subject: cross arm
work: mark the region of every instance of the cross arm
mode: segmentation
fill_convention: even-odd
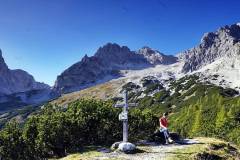
[[[137,107],[138,104],[136,103],[129,103],[128,106],[131,107]]]
[[[124,104],[115,104],[114,107],[116,108],[120,108],[124,107]]]

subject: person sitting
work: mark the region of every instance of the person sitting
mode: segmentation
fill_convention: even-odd
[[[170,137],[168,130],[167,126],[168,128],[168,120],[167,119],[168,113],[166,113],[168,112],[164,113],[162,117],[161,116],[159,120],[160,124],[160,132],[163,132],[166,142],[166,144],[174,142],[173,141]]]

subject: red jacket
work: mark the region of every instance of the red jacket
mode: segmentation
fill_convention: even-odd
[[[161,125],[167,128],[168,124],[168,122],[166,118],[163,117],[159,119],[160,124],[163,124]]]

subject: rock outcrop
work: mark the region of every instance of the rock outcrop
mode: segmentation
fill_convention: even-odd
[[[28,73],[25,71],[19,69],[13,70],[9,69],[3,58],[1,50],[0,51],[0,112],[10,110],[16,108],[17,108],[28,105],[38,104],[44,102],[48,100],[53,96],[51,92],[51,87],[46,84],[38,82],[35,81],[33,76]]]
[[[240,25],[239,23],[228,26],[222,27],[215,32],[206,33],[202,38],[200,45],[197,46],[180,54],[179,55],[179,59],[180,59],[186,62],[185,63],[182,70],[184,73],[191,72],[199,69],[206,65],[207,65],[219,59],[220,58],[233,58],[237,56],[238,58],[240,55]]]
[[[0,94],[3,95],[7,95],[20,92],[24,92],[32,90],[46,89],[50,89],[50,86],[47,85],[43,83],[36,82],[33,77],[33,76],[29,74],[25,71],[18,69],[14,70],[10,70],[3,59],[1,49],[0,51]]]
[[[154,50],[149,47],[144,47],[142,48],[136,53],[141,54],[142,54],[146,60],[150,63],[155,65],[162,64],[169,65],[167,64],[172,64],[177,62],[177,57],[175,57],[171,55],[166,55],[156,50]]]

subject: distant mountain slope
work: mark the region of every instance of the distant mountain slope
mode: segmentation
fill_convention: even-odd
[[[29,74],[25,71],[18,69],[14,70],[10,70],[4,60],[2,56],[2,53],[0,49],[0,94],[11,94],[19,92],[23,92],[32,90],[45,89],[50,89],[50,86],[46,85],[48,84],[40,83],[35,81],[32,75]]]
[[[179,58],[184,60],[185,62],[184,66],[183,67],[183,71],[184,73],[189,72],[191,72],[199,69],[219,59],[220,58],[231,58],[233,59],[237,57],[240,57],[240,23],[239,23],[219,28],[216,32],[210,32],[205,34],[202,38],[201,43],[197,46],[184,52],[179,55]]]
[[[54,86],[54,90],[61,94],[80,90],[115,79],[130,76],[125,72],[132,73],[133,70],[140,73],[143,70],[161,65],[167,69],[165,70],[156,70],[156,74],[160,75],[160,79],[164,73],[165,75],[167,70],[171,70],[172,64],[181,65],[181,69],[177,71],[169,72],[170,77],[179,77],[198,72],[202,74],[202,79],[207,80],[214,75],[220,75],[216,77],[217,81],[211,81],[212,83],[228,87],[236,88],[240,87],[240,83],[236,80],[240,77],[239,67],[240,53],[240,23],[239,23],[219,28],[216,32],[205,33],[200,44],[193,48],[178,54],[178,56],[166,55],[156,50],[154,50],[148,47],[144,47],[136,51],[131,51],[128,47],[115,44],[109,43],[98,49],[94,56],[90,57],[86,56],[79,62],[67,69],[58,77]]]
[[[177,61],[177,57],[170,55],[166,55],[156,50],[154,50],[149,47],[144,47],[140,49],[137,52],[138,54],[143,55],[146,60],[151,64],[156,65],[162,64],[166,65],[176,63]]]
[[[73,65],[62,73],[59,77],[58,75],[56,82],[53,89],[61,93],[65,93],[79,90],[104,82],[108,81],[114,78],[122,77],[120,70],[139,70],[159,64],[170,64],[176,62],[177,58],[173,56],[167,56],[159,52],[152,50],[149,48],[143,48],[137,52],[131,51],[128,47],[124,46],[120,46],[116,44],[109,43],[98,49],[94,56],[90,57],[86,56],[79,62]]]
[[[35,81],[33,76],[28,73],[25,71],[19,69],[13,70],[9,69],[3,58],[1,50],[0,51],[0,112],[5,111],[24,106],[34,104],[38,104],[46,101],[50,99],[51,95],[51,87],[46,84],[38,82]]]

